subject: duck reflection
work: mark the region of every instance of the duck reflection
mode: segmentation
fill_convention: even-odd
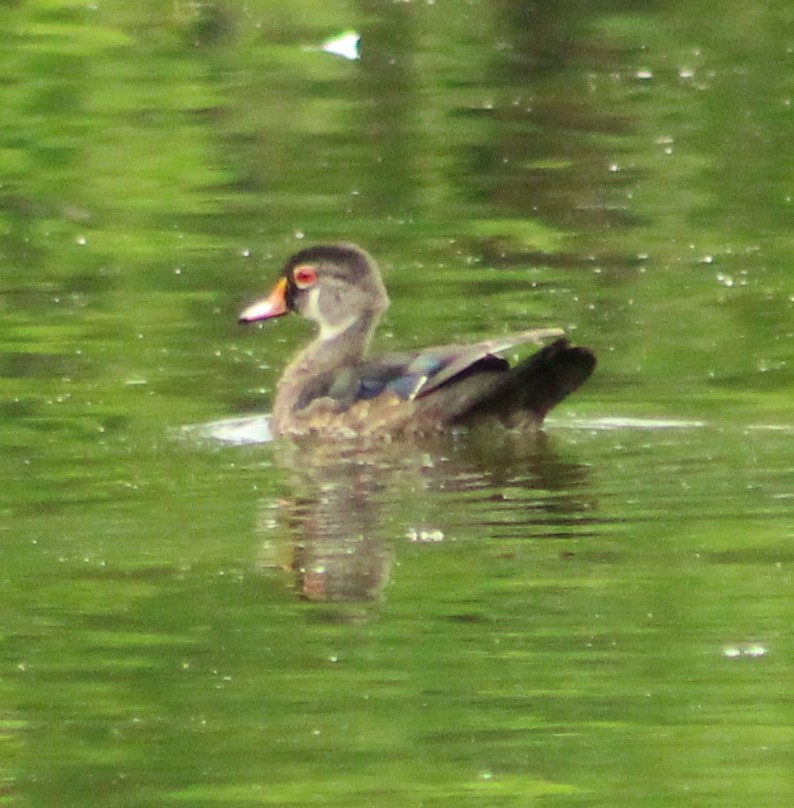
[[[483,532],[492,537],[540,537],[547,530],[556,535],[568,534],[575,523],[579,530],[593,508],[587,496],[587,467],[561,458],[544,435],[488,434],[439,439],[422,446],[403,444],[306,446],[290,444],[274,447],[275,457],[291,492],[274,507],[263,510],[258,527],[265,536],[257,559],[260,569],[279,567],[293,573],[295,590],[306,600],[338,603],[376,601],[384,597],[394,566],[395,551],[401,542],[437,543]]]
[[[380,507],[378,498],[383,471],[373,459],[346,452],[333,457],[319,451],[296,452],[294,447],[278,447],[277,462],[288,475],[289,486],[295,493],[278,502],[275,525],[269,517],[265,528],[270,536],[276,528],[275,548],[278,552],[278,565],[294,573],[295,587],[302,597],[312,601],[349,602],[379,600],[389,579],[392,559],[391,545],[381,539],[378,518]],[[274,545],[268,541],[261,549],[260,560],[263,566],[272,566]]]

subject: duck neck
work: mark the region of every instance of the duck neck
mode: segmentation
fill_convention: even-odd
[[[332,327],[324,326],[314,341],[296,357],[303,366],[309,366],[319,373],[359,363],[367,353],[371,339],[380,317],[380,311],[368,311],[348,322]]]
[[[273,410],[273,425],[278,433],[283,423],[289,419],[289,414],[306,401],[307,393],[318,386],[318,380],[323,377],[332,376],[343,369],[358,364],[366,355],[372,335],[382,312],[374,310],[360,315],[346,327],[326,328],[302,351],[294,358],[285,371],[277,387]]]

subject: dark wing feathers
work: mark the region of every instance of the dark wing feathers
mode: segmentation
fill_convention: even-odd
[[[594,354],[587,348],[570,346],[566,339],[560,338],[521,362],[495,379],[492,385],[475,398],[470,399],[467,405],[456,414],[456,420],[465,420],[483,414],[497,414],[507,423],[524,413],[530,412],[541,421],[553,407],[581,386],[593,372],[596,362]]]
[[[530,341],[540,345],[544,339],[561,336],[563,332],[558,329],[536,329],[470,345],[454,345],[431,348],[412,354],[399,354],[387,355],[357,366],[357,390],[353,398],[374,398],[386,389],[405,401],[423,397],[449,382],[482,371],[507,371],[510,363],[496,354]]]
[[[509,363],[496,355],[506,350],[530,342],[541,344],[544,339],[564,336],[561,329],[536,329],[464,346],[449,346],[430,350],[426,353],[434,354],[442,358],[435,372],[427,375],[426,380],[414,394],[414,397],[424,396],[477,365],[483,369],[500,370],[507,370]]]
[[[565,339],[558,339],[513,368],[497,354],[528,342],[539,344],[545,339],[562,336],[560,329],[537,329],[471,345],[443,346],[412,353],[390,354],[330,373],[316,377],[301,397],[298,408],[306,407],[314,399],[324,397],[334,400],[339,411],[344,411],[360,400],[371,400],[387,391],[405,401],[422,398],[454,381],[455,385],[445,389],[444,409],[451,420],[461,420],[486,412],[507,415],[515,409],[530,410],[541,417],[556,403],[577,387],[589,376],[595,362],[587,349],[570,348]]]

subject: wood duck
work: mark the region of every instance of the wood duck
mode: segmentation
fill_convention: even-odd
[[[377,265],[367,253],[355,245],[321,245],[306,248],[288,259],[271,294],[245,308],[239,319],[243,324],[296,312],[317,324],[319,331],[314,340],[290,363],[277,385],[271,421],[272,435],[298,437],[308,435],[331,437],[421,435],[490,420],[515,428],[537,428],[549,410],[584,383],[596,365],[595,355],[585,347],[571,347],[560,329],[538,329],[469,345],[449,345],[366,358],[371,336],[389,302]],[[513,367],[498,354],[522,343],[555,340]]]

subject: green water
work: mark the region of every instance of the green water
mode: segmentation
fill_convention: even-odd
[[[792,397],[794,12],[784,3],[468,2],[336,4],[259,2],[194,4],[33,2],[0,7],[0,559],[0,804],[40,806],[732,806],[792,804],[794,483]],[[473,339],[539,326],[560,326],[599,354],[599,369],[587,386],[557,410],[537,442],[493,433],[362,452],[219,443],[201,425],[267,411],[280,370],[307,334],[305,324],[287,319],[244,330],[235,323],[239,308],[269,287],[283,258],[300,247],[327,239],[354,239],[379,257],[393,303],[374,345],[378,351]],[[348,61],[319,47],[348,28],[361,33],[361,59]]]

